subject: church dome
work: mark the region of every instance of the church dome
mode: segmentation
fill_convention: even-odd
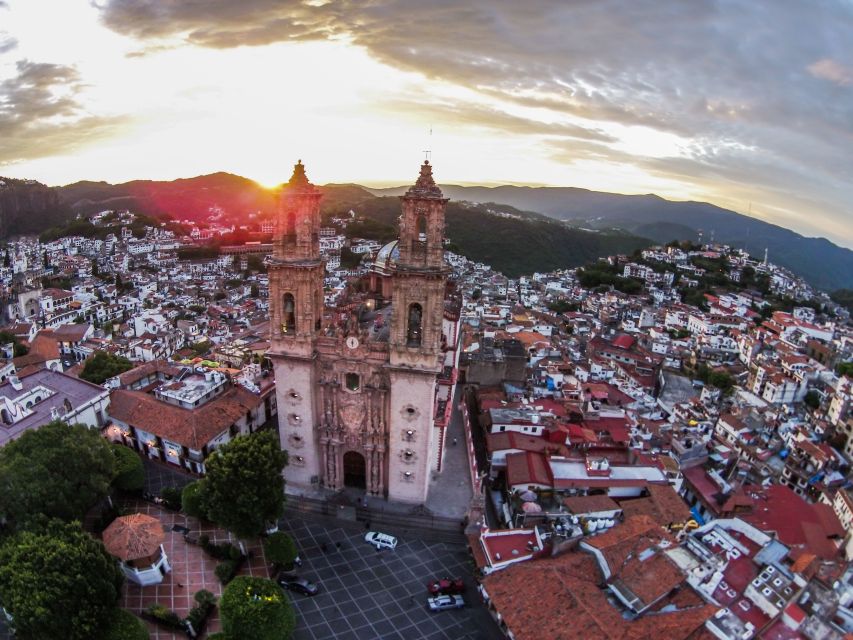
[[[384,275],[390,274],[399,259],[399,254],[398,241],[395,240],[381,247],[377,254],[373,264],[373,270]]]

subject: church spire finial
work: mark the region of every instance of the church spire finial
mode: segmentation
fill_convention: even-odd
[[[443,194],[435,182],[432,173],[432,167],[428,159],[424,161],[420,169],[420,173],[414,185],[410,188],[406,194],[407,196],[424,197],[443,198]]]
[[[288,183],[289,186],[305,186],[310,184],[307,178],[304,165],[302,163],[300,158],[295,166],[291,177]]]

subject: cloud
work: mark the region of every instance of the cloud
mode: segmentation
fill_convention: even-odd
[[[60,154],[101,139],[115,132],[124,119],[97,116],[89,114],[84,110],[78,95],[82,89],[78,73],[73,67],[22,60],[16,63],[16,74],[0,83],[0,140],[4,141],[0,147],[0,165],[24,160]]]
[[[754,184],[756,200],[763,189],[821,200],[825,185],[839,185],[833,208],[839,210],[853,199],[851,158],[842,151],[853,147],[853,101],[838,99],[837,90],[853,82],[853,68],[841,62],[853,57],[853,5],[843,0],[816,0],[807,4],[789,0],[697,0],[693,2],[647,3],[634,0],[532,0],[514,3],[404,0],[330,0],[324,3],[270,0],[214,0],[179,2],[160,0],[103,0],[100,18],[109,28],[153,46],[193,45],[220,49],[305,40],[341,40],[365,49],[372,57],[391,66],[457,85],[505,106],[485,109],[477,103],[433,106],[458,125],[483,126],[520,135],[577,137],[586,144],[568,144],[578,152],[663,172],[670,170],[683,183],[703,188],[716,182],[717,189]],[[669,162],[661,161],[658,149],[623,153],[610,126],[643,127],[687,140],[681,155]],[[572,131],[556,131],[553,122],[575,121]],[[508,116],[517,108],[544,115]],[[408,109],[424,108],[423,100],[413,99]]]
[[[853,67],[847,67],[832,59],[824,58],[807,67],[808,71],[814,76],[834,83],[841,86],[847,86],[853,83]]]
[[[14,38],[3,32],[0,32],[0,55],[8,52],[14,49],[18,46],[18,41]]]

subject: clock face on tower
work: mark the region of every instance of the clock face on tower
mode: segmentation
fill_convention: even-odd
[[[359,345],[359,341],[355,336],[351,336],[346,339],[346,345],[349,349],[353,350],[357,348]]]

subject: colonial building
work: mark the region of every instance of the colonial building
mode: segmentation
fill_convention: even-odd
[[[430,163],[424,162],[416,183],[402,197],[399,240],[381,249],[368,277],[351,283],[333,308],[324,306],[323,285],[324,266],[320,254],[320,191],[308,181],[300,161],[282,192],[273,254],[268,263],[271,328],[269,355],[276,373],[281,443],[290,453],[290,464],[285,471],[288,487],[297,490],[324,488],[334,490],[353,487],[390,500],[416,504],[425,502],[431,471],[440,468],[445,420],[452,403],[459,337],[459,302],[448,293],[448,269],[444,260],[445,198],[433,179]]]

